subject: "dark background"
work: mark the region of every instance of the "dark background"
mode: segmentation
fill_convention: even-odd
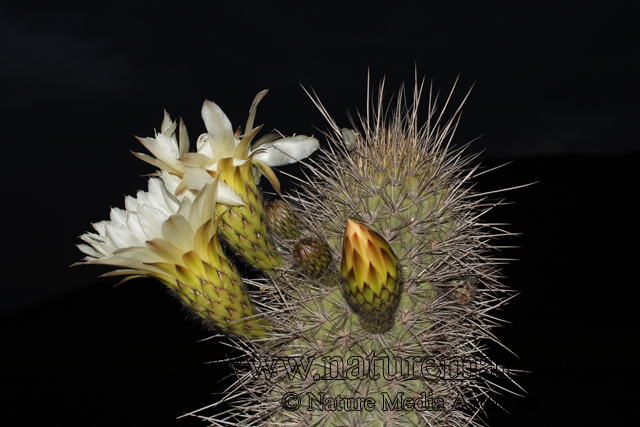
[[[113,288],[117,280],[95,278],[109,269],[68,266],[84,256],[73,246],[92,223],[108,218],[109,206],[122,207],[123,197],[145,187],[151,168],[127,152],[145,150],[133,136],[151,136],[161,123],[163,107],[174,117],[183,116],[193,141],[204,130],[199,111],[205,97],[221,106],[234,125],[243,125],[252,99],[261,89],[271,89],[258,110],[257,122],[286,134],[320,134],[327,124],[299,85],[314,89],[340,126],[350,126],[346,112],[365,109],[368,74],[374,87],[385,77],[389,101],[403,82],[412,87],[415,71],[447,95],[459,75],[453,105],[474,85],[455,139],[459,145],[481,136],[471,147],[487,168],[513,160],[510,164],[479,179],[478,188],[485,191],[537,182],[532,186],[504,193],[509,204],[490,213],[486,221],[507,222],[507,230],[522,235],[499,242],[520,248],[505,249],[500,255],[520,260],[505,267],[505,283],[522,292],[500,315],[512,323],[498,332],[501,340],[521,358],[517,362],[495,346],[494,357],[517,368],[534,370],[519,380],[530,395],[523,399],[503,399],[509,413],[489,407],[489,425],[540,425],[615,424],[622,421],[633,396],[623,387],[634,367],[630,353],[637,334],[632,313],[637,298],[630,266],[636,253],[636,171],[640,146],[635,125],[639,114],[637,10],[608,2],[368,2],[364,3],[242,2],[107,2],[0,2],[0,118],[3,132],[4,234],[5,251],[0,304],[2,416],[11,425],[38,425],[45,422],[68,425],[197,426],[195,419],[174,420],[181,414],[212,403],[225,367],[203,363],[224,356],[226,349],[218,340],[196,342],[211,335],[191,321],[155,281],[141,280]],[[294,188],[280,173],[284,191]]]

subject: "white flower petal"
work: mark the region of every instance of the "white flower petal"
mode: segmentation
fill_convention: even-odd
[[[185,165],[185,166],[199,168],[203,169],[206,168],[215,162],[213,159],[201,153],[188,153],[183,156],[179,158],[179,161]]]
[[[106,237],[112,241],[117,248],[124,248],[134,246],[138,246],[144,243],[140,239],[132,235],[130,231],[125,225],[110,222],[106,224]]]
[[[168,217],[165,213],[151,206],[141,205],[138,209],[138,216],[140,225],[145,235],[145,240],[150,240],[154,238],[162,236],[161,225]]]
[[[144,200],[144,204],[150,205],[161,210],[165,210],[166,206],[162,192],[163,185],[160,180],[154,178],[150,178],[148,182],[148,192],[139,192],[140,199]]]
[[[208,141],[211,147],[212,154],[211,158],[218,159],[228,157],[232,157],[234,153],[237,144],[231,123],[220,107],[210,101],[206,100],[203,105],[201,113],[206,126],[209,137]]]
[[[172,139],[163,134],[158,134],[156,138],[147,138],[149,137],[142,138],[138,137],[137,139],[151,152],[156,159],[164,163],[177,171],[181,171],[183,168],[182,164],[177,160],[179,156],[179,150]]]
[[[247,159],[243,159],[233,158],[232,163],[234,167],[240,166],[244,164],[248,161]],[[216,162],[206,168],[206,170],[218,173],[218,162]]]
[[[102,257],[100,253],[92,246],[85,244],[78,244],[77,247],[90,258],[93,258],[97,259]]]
[[[177,187],[182,180],[178,177],[167,172],[163,170],[160,175],[165,187],[170,194],[174,194]]]
[[[198,137],[197,144],[197,152],[206,156],[210,158],[214,158],[213,153],[211,149],[211,146],[208,141],[209,141],[209,134],[207,133],[203,133]]]
[[[227,184],[223,182],[218,182],[218,189],[217,202],[229,206],[245,206],[245,204],[242,200],[240,196]]]
[[[97,232],[98,230],[99,236],[105,236],[106,227],[105,227],[108,222],[109,221],[101,221],[97,223],[93,223],[92,225]],[[95,234],[90,234],[91,236],[95,236]]]
[[[154,178],[150,178],[148,185],[148,192],[138,191],[136,203],[139,206],[144,205],[153,207],[165,213],[167,217],[175,213],[179,205],[179,201],[176,197],[169,193],[160,179]]]
[[[202,169],[197,168],[187,167],[185,173],[183,177],[183,181],[187,188],[191,190],[201,190],[204,186],[213,182],[213,179],[209,173]]]
[[[167,213],[170,214],[177,211],[180,205],[180,201],[174,194],[169,192],[165,185],[162,184],[160,185],[162,193],[163,201],[167,208]]]
[[[180,146],[178,140],[175,130],[176,131],[177,124],[175,121],[171,121],[170,117],[166,110],[164,112],[164,117],[163,122],[161,126],[161,133],[165,136],[170,137],[176,147]],[[186,128],[182,129],[182,122],[180,131],[186,133]],[[157,134],[156,137],[157,139]]]
[[[136,212],[138,204],[135,198],[131,196],[125,196],[125,209],[130,212]]]
[[[143,242],[147,240],[146,234],[141,226],[139,217],[137,213],[130,212],[127,219],[126,226],[128,227],[132,234],[136,236]]]
[[[147,247],[143,246],[144,247],[133,247],[121,249],[115,252],[112,259],[117,259],[120,263],[114,265],[122,267],[134,268],[139,271],[139,274],[143,274],[146,272],[152,272],[154,271],[162,273],[162,270],[161,270],[149,265],[144,265],[147,263],[163,262],[164,260]]]
[[[154,252],[145,244],[145,245],[138,247],[133,247],[121,249],[116,251],[113,255],[121,258],[135,260],[143,263],[147,263],[160,262],[165,261],[159,255]],[[146,269],[148,267],[142,267]]]
[[[183,215],[172,215],[162,224],[162,234],[166,240],[174,245],[184,253],[185,253],[192,249],[194,232],[190,223]]]
[[[219,176],[210,184],[208,184],[201,189],[194,201],[191,211],[188,216],[184,216],[189,219],[189,221],[194,230],[197,230],[200,226],[214,217],[215,208],[217,201],[218,184]]]
[[[268,165],[274,167],[294,163],[309,156],[319,148],[319,143],[316,138],[300,135],[289,138],[282,139],[262,145],[257,153],[252,158],[262,161]]]
[[[138,212],[140,212],[140,207],[145,206],[152,207],[161,211],[168,214],[166,205],[158,200],[162,200],[162,196],[157,184],[154,179],[149,179],[149,187],[148,191],[138,191],[137,196]]]
[[[156,136],[156,140],[162,144],[173,156],[173,159],[177,159],[180,155],[179,152],[179,148],[176,140],[166,135],[161,133]]]
[[[110,266],[123,267],[133,269],[140,271],[140,274],[145,274],[152,271],[157,271],[157,269],[150,266],[145,265],[142,260],[139,259],[132,256],[131,257],[115,256],[110,257],[101,259],[94,262],[95,264],[112,265]]]
[[[180,206],[179,210],[177,211],[177,215],[181,215],[187,218],[190,216],[190,213],[192,209],[193,201],[185,198]]]
[[[164,110],[163,123],[162,121],[161,129],[161,133],[165,133],[171,126],[173,123],[170,117],[170,116],[166,110]]]
[[[110,221],[124,225],[125,225],[127,220],[127,213],[125,210],[117,208],[112,208],[110,214]]]

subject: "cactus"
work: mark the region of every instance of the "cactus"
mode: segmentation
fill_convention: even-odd
[[[207,218],[211,225],[217,210],[219,229],[232,248],[263,272],[259,279],[244,279],[249,286],[259,289],[250,295],[252,314],[246,315],[250,330],[232,331],[227,338],[246,353],[237,381],[219,403],[225,402],[232,408],[221,415],[206,415],[205,408],[197,413],[213,425],[440,426],[479,425],[482,406],[496,388],[489,377],[496,366],[484,354],[485,340],[497,341],[491,330],[499,323],[490,311],[510,299],[510,290],[500,284],[498,262],[491,257],[491,238],[509,234],[481,222],[481,213],[494,205],[470,188],[479,166],[471,166],[476,156],[464,156],[463,149],[452,149],[450,144],[458,119],[460,108],[446,121],[430,99],[425,126],[419,125],[418,109],[422,87],[415,85],[412,103],[407,103],[402,89],[391,115],[384,114],[382,87],[376,104],[360,119],[360,129],[339,128],[318,100],[313,100],[330,123],[329,146],[305,164],[308,169],[301,193],[264,204],[254,181],[247,148],[253,132],[238,156],[246,161],[237,165],[229,158],[220,159],[215,170],[179,149],[179,155],[193,167],[201,167],[228,184],[241,199],[233,212],[245,211],[258,214],[235,223],[225,219],[228,207],[213,204]],[[184,173],[176,179],[180,159],[168,169],[159,160],[152,163],[162,168],[168,192],[179,188],[198,193]],[[274,254],[253,261],[225,229],[241,230],[244,236],[258,236],[263,242],[252,241],[250,251]],[[97,241],[105,237],[82,237],[94,247],[81,246],[91,263],[100,263],[103,248]],[[183,267],[193,272],[201,268],[197,257],[185,253]],[[210,120],[207,125],[209,141],[219,134]],[[251,109],[247,130],[251,129],[259,94]],[[220,329],[229,333],[229,324],[211,319]],[[129,268],[120,274],[140,273]],[[262,168],[263,173],[272,174],[271,168]],[[124,265],[118,258],[111,265]],[[158,277],[155,270],[146,274]]]

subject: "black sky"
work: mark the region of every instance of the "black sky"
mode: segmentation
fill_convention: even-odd
[[[638,63],[634,10],[616,8],[613,3],[556,1],[483,3],[470,1],[426,2],[373,2],[344,4],[281,2],[212,2],[208,3],[112,1],[99,6],[90,2],[25,2],[7,2],[0,7],[1,54],[5,60],[0,75],[6,89],[0,101],[0,111],[30,110],[34,106],[77,106],[89,117],[110,106],[109,115],[103,119],[127,134],[149,132],[163,107],[197,122],[200,102],[207,96],[225,107],[232,117],[243,116],[254,93],[266,87],[272,89],[268,105],[280,112],[263,116],[271,126],[323,125],[297,84],[315,88],[336,115],[362,106],[368,68],[376,84],[385,74],[392,91],[402,82],[412,83],[415,64],[421,77],[434,78],[436,87],[448,91],[457,75],[461,76],[459,93],[477,83],[469,103],[468,135],[488,134],[479,145],[491,157],[529,156],[538,154],[622,152],[635,148],[638,139],[623,125],[637,115]]]

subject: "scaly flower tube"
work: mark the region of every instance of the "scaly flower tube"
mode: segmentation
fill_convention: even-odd
[[[169,192],[160,178],[150,178],[148,192],[139,191],[136,198],[129,196],[125,197],[125,209],[112,208],[110,220],[94,224],[97,233],[87,233],[79,237],[86,243],[78,245],[79,249],[87,255],[80,264],[103,264],[124,268],[105,274],[105,276],[126,275],[123,281],[142,276],[155,277],[171,289],[196,314],[225,331],[249,338],[262,337],[268,324],[257,312],[245,292],[240,277],[223,252],[218,239],[215,209],[218,193],[217,179],[200,190],[195,197],[185,197],[181,200]],[[172,182],[166,171],[161,175],[165,182]]]
[[[239,129],[234,133],[231,123],[219,106],[208,100],[203,103],[202,115],[207,131],[197,139],[197,152],[189,152],[190,143],[185,126],[181,119],[177,138],[175,132],[177,125],[166,112],[160,133],[154,138],[137,138],[156,158],[140,153],[133,153],[139,158],[168,172],[174,181],[176,195],[181,195],[188,191],[197,192],[205,185],[211,183],[214,177],[219,176],[221,184],[228,184],[238,196],[236,208],[227,209],[222,200],[217,209],[222,218],[221,233],[236,252],[244,257],[247,262],[266,271],[271,271],[280,266],[281,260],[274,247],[268,231],[260,193],[256,185],[261,175],[265,175],[276,189],[280,192],[280,185],[272,167],[293,163],[307,157],[319,148],[318,140],[312,137],[300,136],[279,139],[279,134],[267,134],[252,144],[253,138],[263,126],[253,127],[257,106],[268,91],[264,90],[257,94],[251,106],[244,136]]]

